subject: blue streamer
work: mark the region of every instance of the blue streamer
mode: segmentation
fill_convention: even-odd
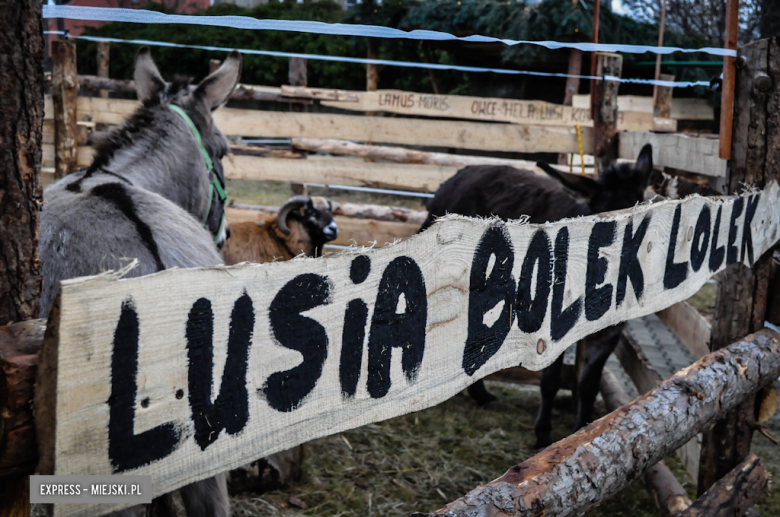
[[[276,57],[292,57],[308,59],[363,64],[371,64],[415,68],[445,70],[452,70],[468,72],[490,72],[500,74],[521,75],[551,77],[574,77],[582,79],[608,80],[626,83],[657,85],[665,87],[680,87],[709,86],[709,81],[682,81],[678,82],[661,80],[620,78],[615,76],[609,76],[601,77],[585,75],[573,75],[561,73],[553,73],[505,69],[476,67],[386,60],[285,52],[248,49],[237,49],[243,54],[262,55]],[[84,36],[77,36],[69,35],[70,38],[96,42],[125,43],[151,46],[229,52],[233,48],[199,45],[193,45],[138,39],[122,39],[106,37]],[[44,34],[51,34],[64,35],[64,31],[44,31]]]
[[[456,40],[481,43],[501,42],[507,45],[528,44],[541,46],[550,49],[578,49],[584,52],[618,52],[640,54],[648,52],[665,55],[675,52],[691,53],[700,52],[717,56],[736,57],[736,50],[708,47],[695,49],[638,45],[568,42],[512,40],[476,35],[460,37],[444,32],[425,30],[405,31],[388,27],[353,24],[328,23],[312,21],[288,20],[264,20],[241,16],[198,16],[163,13],[138,9],[56,5],[43,5],[43,18],[63,18],[96,21],[124,22],[150,24],[184,24],[214,26],[254,30],[273,30],[312,33],[316,34],[438,41]]]

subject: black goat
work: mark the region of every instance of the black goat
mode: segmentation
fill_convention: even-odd
[[[596,180],[583,176],[562,172],[541,161],[537,164],[549,177],[506,166],[483,165],[466,167],[442,184],[428,206],[429,214],[421,230],[430,226],[436,218],[450,213],[468,216],[494,216],[506,221],[528,216],[530,223],[554,222],[561,219],[629,208],[644,200],[644,193],[652,167],[652,148],[647,144],[641,151],[635,166],[625,164],[608,168],[602,172]],[[576,429],[581,428],[590,421],[604,364],[617,345],[624,324],[620,324],[600,331],[584,339],[583,363],[576,391],[577,414]],[[538,448],[551,444],[551,416],[554,399],[559,388],[563,358],[562,354],[554,363],[543,371],[541,381],[541,404],[535,427]],[[469,388],[469,393],[480,406],[496,399],[485,389],[483,381],[478,381]]]

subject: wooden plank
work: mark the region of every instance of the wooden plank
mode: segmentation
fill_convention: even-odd
[[[346,140],[326,139],[294,138],[291,142],[292,148],[341,155],[359,157],[373,161],[378,160],[399,163],[438,165],[461,167],[472,165],[508,165],[516,168],[530,170],[539,174],[546,174],[534,161],[505,159],[444,153],[427,152],[398,147],[381,146],[358,144]],[[589,173],[593,174],[593,169],[588,167]]]
[[[628,132],[620,134],[619,158],[635,160],[644,145],[650,143],[653,147],[653,162],[656,167],[668,167],[715,177],[726,177],[726,161],[718,158],[718,141],[714,139],[687,136],[682,134],[661,134],[646,132]]]
[[[420,120],[415,119],[246,110],[223,108],[215,113],[214,121],[224,134],[250,137],[291,138],[330,138],[407,145],[422,145],[510,152],[579,152],[575,128],[467,122]],[[78,97],[78,118],[100,124],[119,124],[132,113],[138,105],[137,101]],[[582,131],[584,153],[591,154],[593,146],[592,130],[584,127]]]
[[[222,162],[227,179],[261,180],[372,187],[428,192],[435,192],[440,184],[457,172],[458,167],[431,165],[409,165],[389,163],[368,163],[361,160],[340,158],[312,158],[305,160],[296,160],[230,155],[223,158]]]
[[[713,108],[709,105],[706,99],[680,99],[672,99],[671,118],[679,120],[713,120],[714,116]],[[618,97],[618,109],[622,112],[632,112],[653,113],[654,110],[652,97],[623,95]],[[587,108],[590,104],[590,95],[575,95],[573,99],[573,106],[577,108]]]
[[[417,517],[445,516],[450,517],[496,516],[583,515],[621,490],[640,474],[715,421],[723,408],[727,410],[736,407],[749,393],[765,383],[771,383],[780,371],[779,335],[770,331],[763,331],[727,348],[740,359],[723,352],[713,353],[665,382],[651,394],[641,397],[549,447],[535,456],[510,468],[503,476],[483,486],[478,487],[439,510],[430,514],[418,513]],[[697,391],[700,386],[707,386],[707,390]],[[763,375],[765,366],[770,371]],[[761,378],[756,382],[748,379]]]
[[[574,127],[578,124],[584,127],[593,127],[593,122],[590,116],[589,110],[542,101],[428,94],[391,90],[378,90],[374,92],[353,92],[343,100],[321,101],[321,105],[352,111],[372,111],[403,114],[411,116],[418,116],[501,122],[530,125]],[[653,117],[652,113],[630,112],[620,112],[618,119],[618,129],[628,131],[642,131],[651,130],[653,126]],[[281,94],[295,97],[309,97],[307,89],[283,86]]]
[[[711,326],[707,320],[693,307],[689,303],[684,301],[669,307],[655,314],[662,320],[693,355],[697,360],[710,352],[709,343],[711,331]]]
[[[773,183],[760,193],[725,199],[694,197],[679,201],[667,200],[622,211],[540,225],[450,217],[400,244],[370,251],[258,265],[168,270],[144,277],[119,279],[116,273],[65,281],[51,314],[41,355],[35,404],[42,474],[151,474],[156,495],[306,441],[438,404],[489,373],[520,364],[535,371],[545,367],[574,342],[603,328],[656,311],[691,296],[726,263],[688,270],[692,245],[684,236],[703,211],[722,212],[726,222],[739,203],[756,205],[755,217],[748,223],[735,216],[736,243],[751,232],[745,250],[759,256],[780,238],[780,187]],[[761,372],[752,371],[753,357],[741,357],[750,372],[748,380],[718,363],[718,379],[697,379],[714,383],[700,401],[685,391],[686,404],[701,404],[702,413],[670,411],[664,404],[654,408],[696,426],[716,417],[706,403],[729,409],[732,395],[718,391],[719,382],[740,393],[773,372],[772,357],[762,357]],[[543,300],[536,330],[515,327],[517,307],[500,302],[515,299],[516,279],[536,253],[555,259],[556,269],[536,283],[531,300]],[[585,279],[594,278],[593,267],[601,271],[599,289],[616,288],[620,269],[643,270],[642,286],[634,273],[620,306],[609,296],[600,317],[587,319],[581,307],[594,303]],[[92,515],[113,509],[62,505],[54,515]],[[646,220],[646,230],[635,247],[625,233]],[[199,372],[214,370],[213,377],[227,379],[219,385],[220,397]],[[729,361],[759,346],[757,338],[720,360]],[[600,244],[593,235],[603,235],[604,224],[612,228],[613,242]],[[713,232],[720,242],[727,242],[731,223]],[[199,415],[217,411],[231,420],[207,420]],[[685,442],[664,441],[663,456]],[[574,319],[561,318],[560,311],[573,304]],[[550,244],[530,246],[537,234]],[[690,389],[675,381],[670,390]],[[652,429],[679,429],[663,424]]]

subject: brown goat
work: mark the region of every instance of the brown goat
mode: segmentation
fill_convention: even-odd
[[[231,223],[230,228],[230,237],[221,251],[226,264],[231,265],[243,262],[263,263],[289,260],[301,254],[311,257],[321,256],[324,244],[336,238],[338,234],[337,226],[333,220],[332,203],[326,198],[319,197],[293,196],[281,207],[276,218],[251,222]]]

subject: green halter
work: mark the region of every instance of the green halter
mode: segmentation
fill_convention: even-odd
[[[169,104],[170,109],[181,116],[191,131],[196,140],[206,165],[210,177],[209,190],[209,208],[202,222],[205,225],[211,213],[211,203],[215,189],[219,197],[220,202],[224,205],[227,199],[227,194],[214,170],[213,162],[205,148],[200,134],[194,123],[182,108],[173,104]],[[226,222],[226,213],[223,209],[220,225],[215,236],[215,244]]]

